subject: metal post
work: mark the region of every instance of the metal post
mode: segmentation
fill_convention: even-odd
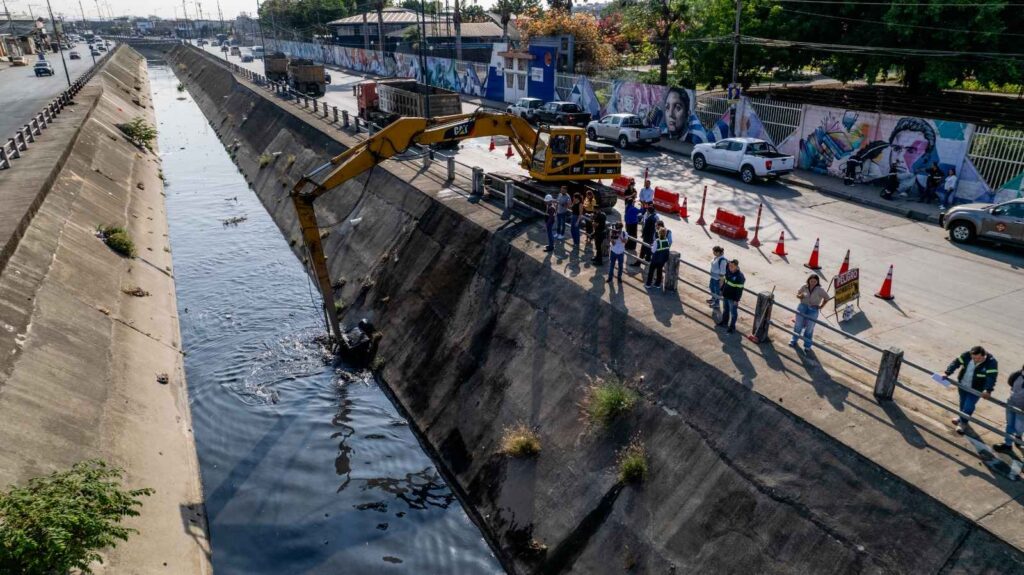
[[[430,150],[428,148],[425,152],[422,158],[422,163],[425,170],[430,168],[432,160],[432,155]]]
[[[501,219],[506,220],[510,218],[514,207],[515,188],[513,180],[504,180],[504,207]]]
[[[328,118],[328,111],[329,113],[328,107],[326,103],[324,103],[322,107],[323,118],[326,119]]]
[[[874,387],[874,394],[877,399],[882,400],[891,400],[898,380],[900,369],[903,359],[904,352],[898,348],[892,347],[887,350],[883,351],[881,360]]]
[[[484,190],[484,173],[482,168],[476,167],[472,167],[472,188],[471,193],[474,195],[482,195]]]
[[[456,165],[454,156],[447,156],[447,180],[450,182],[454,181],[455,177],[455,167]]]
[[[768,334],[771,321],[771,315],[774,304],[774,294],[770,292],[759,292],[755,310],[755,314],[752,333],[746,338],[755,343],[764,343],[768,341]]]
[[[738,83],[738,56],[740,41],[740,21],[742,5],[742,0],[736,0],[736,9],[734,29],[733,48],[732,79],[733,87]]]
[[[756,248],[761,246],[761,242],[759,239],[759,231],[762,212],[763,207],[763,203],[759,203],[759,207],[757,213],[753,239],[748,244]]]
[[[312,100],[313,106],[313,111],[316,112],[318,111],[318,101],[315,99]]]
[[[665,264],[664,271],[664,290],[667,292],[673,292],[677,291],[678,269],[681,258],[681,253],[674,251],[669,251],[669,258]]]
[[[342,113],[342,123],[344,128],[349,128],[350,126],[350,121],[349,112],[346,110],[342,110],[341,115]]]
[[[339,117],[338,110],[336,106],[333,106],[333,119],[334,123],[338,123]]]
[[[707,224],[704,218],[704,214],[707,194],[707,186],[704,186],[701,207],[700,211],[700,215],[696,223],[696,224],[702,226]]]

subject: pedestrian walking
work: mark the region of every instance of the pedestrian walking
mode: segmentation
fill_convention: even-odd
[[[582,195],[578,192],[574,193],[570,207],[570,231],[574,246],[578,246],[580,242],[580,220],[582,216]]]
[[[943,193],[938,206],[940,210],[944,210],[948,207],[952,207],[955,202],[955,195],[958,179],[954,168],[950,168],[943,184]]]
[[[546,217],[545,221],[548,243],[545,249],[546,252],[551,252],[554,248],[556,215],[557,211],[557,207],[555,199],[549,194],[544,197]]]
[[[811,274],[807,279],[804,286],[799,289],[796,295],[799,301],[794,332],[790,342],[790,346],[797,347],[799,338],[803,338],[805,352],[811,352],[813,334],[820,311],[830,299],[826,290],[821,286],[819,276]]]
[[[709,290],[712,296],[706,301],[715,311],[719,310],[719,304],[721,297],[721,282],[727,270],[728,261],[724,255],[724,249],[720,246],[715,246],[712,250],[712,260],[710,270],[710,277]]]
[[[596,265],[603,265],[603,253],[604,243],[607,238],[607,220],[604,211],[598,211],[595,215],[593,225],[594,231],[593,235],[595,255],[591,262]]]
[[[645,179],[644,186],[639,193],[639,201],[642,208],[653,207],[653,203],[655,195],[655,191],[651,186],[651,181]]]
[[[637,231],[640,220],[643,211],[636,205],[634,198],[627,196],[625,203],[624,216],[625,230],[628,237],[625,249],[635,255]]]
[[[667,238],[667,230],[661,227],[654,242],[651,264],[648,269],[647,278],[645,286],[649,288],[658,287],[663,289],[663,268],[669,257],[670,242]]]
[[[568,193],[566,186],[561,186],[557,199],[557,226],[556,239],[564,239],[569,216],[569,207],[571,202],[571,198]]]
[[[965,425],[969,424],[968,416],[972,415],[980,398],[989,399],[994,388],[998,372],[998,364],[996,359],[981,346],[976,346],[961,354],[948,365],[944,373],[948,377],[959,369],[957,380],[959,384],[959,410],[961,414],[959,418],[953,420],[957,434],[965,434]],[[969,392],[965,388],[973,390],[979,394]]]
[[[653,207],[645,209],[641,222],[641,236],[642,242],[639,259],[631,264],[639,267],[642,262],[649,262],[651,257],[654,240],[656,236],[656,226],[658,217]]]
[[[593,191],[588,189],[585,193],[583,204],[584,229],[588,236],[587,242],[589,242],[593,233],[593,221],[597,206],[597,202]]]
[[[618,274],[617,279],[621,284],[624,265],[625,254],[626,250],[627,234],[623,229],[622,223],[615,223],[609,236],[609,269],[607,283],[612,282],[616,265],[618,265]]]
[[[721,321],[717,324],[722,327],[727,327],[727,333],[734,333],[738,315],[738,306],[743,294],[745,282],[745,277],[739,267],[739,262],[736,258],[727,263],[726,272],[721,280],[721,289],[724,306],[724,312]]]
[[[1021,441],[1024,430],[1024,414],[1018,413],[1017,409],[1024,411],[1024,367],[1011,374],[1007,382],[1011,389],[1009,398],[1007,399],[1005,436],[1003,444],[997,444],[993,447],[995,451],[1003,453],[1012,453],[1012,448],[1015,441]]]

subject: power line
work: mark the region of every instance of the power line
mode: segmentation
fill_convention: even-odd
[[[938,57],[956,59],[972,58],[977,59],[1003,59],[1024,60],[1024,53],[975,52],[872,46],[833,44],[784,40],[773,39],[748,36],[741,36],[742,43],[748,45],[779,48],[800,48],[820,51],[861,55],[892,56],[896,55],[934,58]],[[686,42],[716,44],[731,44],[733,39],[730,35],[717,37],[696,38],[684,40]]]
[[[1024,3],[1007,3],[1003,4],[985,3],[926,2],[916,3],[890,2],[855,1],[833,0],[773,0],[773,2],[780,3],[795,3],[810,4],[833,5],[860,5],[902,7],[984,7],[999,8],[1024,7]]]
[[[974,34],[1007,36],[1024,37],[1024,34],[1017,33],[1001,32],[972,31],[956,28],[951,28],[895,23],[891,23],[879,20],[864,19],[795,10],[783,8],[782,11],[790,13],[816,17],[882,25],[886,26],[916,29]]]

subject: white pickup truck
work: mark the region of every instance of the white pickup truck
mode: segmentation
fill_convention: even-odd
[[[544,102],[537,98],[528,97],[518,98],[515,104],[509,105],[505,111],[509,114],[519,116],[531,122],[535,121],[535,117],[537,110],[543,106]]]
[[[794,157],[779,153],[774,146],[762,140],[751,138],[727,138],[714,143],[696,144],[691,153],[691,160],[696,170],[703,170],[709,167],[719,168],[739,173],[744,183],[753,183],[759,178],[768,178],[773,179],[792,172],[794,168]]]
[[[618,143],[619,147],[624,149],[632,144],[645,146],[660,140],[661,133],[659,128],[653,127],[645,127],[641,118],[637,115],[626,113],[609,114],[598,121],[591,121],[587,126],[588,140],[595,141],[602,139],[611,140]]]

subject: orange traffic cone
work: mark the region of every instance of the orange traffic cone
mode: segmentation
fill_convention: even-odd
[[[490,139],[489,150],[490,151],[494,151],[496,148],[495,141],[493,137]]]
[[[874,295],[880,299],[889,300],[895,299],[892,292],[893,265],[890,265],[887,275],[879,292]]]
[[[780,231],[780,236],[773,254],[783,257],[787,255],[785,248],[784,242],[785,240],[784,235],[784,231]]]
[[[687,199],[684,195],[682,205],[679,210],[679,214],[680,218],[684,219],[688,219],[688,210]]]
[[[849,264],[850,254],[850,250],[847,251],[838,273],[841,275],[849,271],[850,266]]]
[[[815,270],[820,270],[821,266],[819,264],[819,239],[816,238],[813,250],[809,260],[805,265],[808,269]]]
[[[515,155],[512,148],[510,143],[505,154],[506,158],[511,158]]]

